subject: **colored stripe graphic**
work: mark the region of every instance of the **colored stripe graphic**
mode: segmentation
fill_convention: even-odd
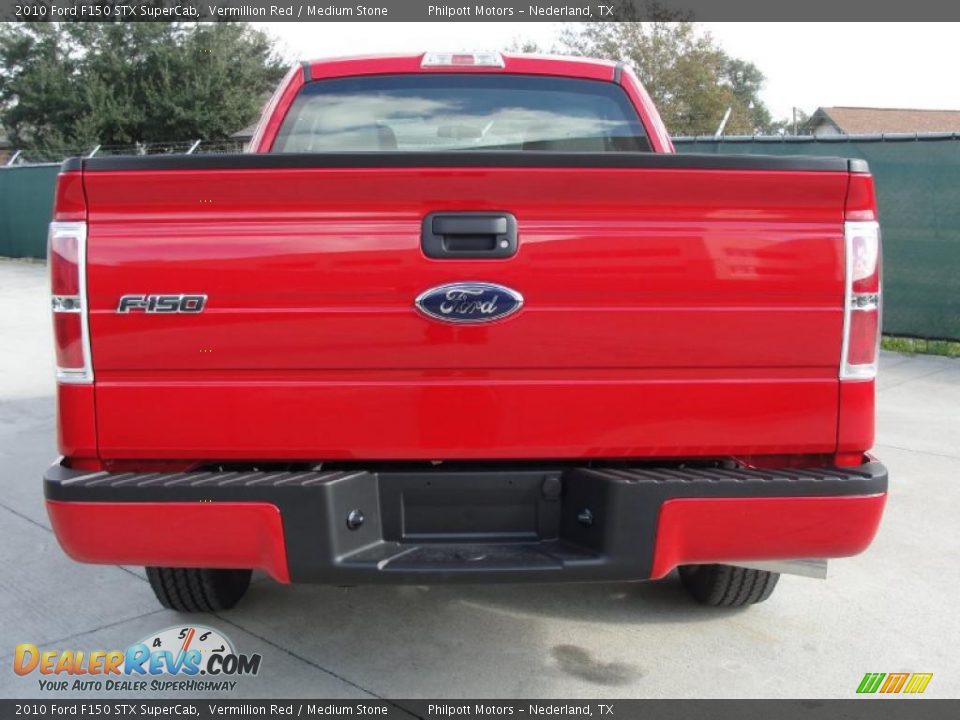
[[[880,689],[880,693],[899,693],[910,675],[909,673],[890,673]]]
[[[903,693],[918,694],[923,693],[933,677],[933,673],[912,673],[901,672],[888,674],[882,673],[865,673],[856,691],[859,694],[872,694],[878,691],[882,694],[896,694]]]
[[[907,684],[906,688],[904,690],[905,693],[923,693],[932,678],[933,674],[931,673],[914,673]]]
[[[874,693],[876,692],[885,676],[885,673],[866,673],[859,686],[856,692],[865,694]]]

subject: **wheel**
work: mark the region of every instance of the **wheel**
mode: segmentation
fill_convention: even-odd
[[[719,607],[740,607],[761,602],[770,597],[779,579],[779,573],[724,565],[692,565],[679,567],[679,572],[682,583],[690,595],[701,604]]]
[[[164,607],[181,612],[210,612],[228,609],[236,605],[246,592],[250,584],[252,570],[147,567],[146,572],[151,586],[157,598]]]

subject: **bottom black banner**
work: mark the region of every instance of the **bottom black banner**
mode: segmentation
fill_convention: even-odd
[[[557,718],[576,717],[659,720],[767,720],[773,718],[777,720],[891,720],[905,718],[912,720],[935,720],[960,717],[960,700],[884,699],[850,700],[510,700],[245,700],[231,701],[209,700],[134,700],[103,702],[92,700],[0,700],[0,718],[26,717],[181,718],[261,718],[272,719],[335,717],[429,718]]]

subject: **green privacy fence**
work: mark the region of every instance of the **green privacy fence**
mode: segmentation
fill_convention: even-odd
[[[960,135],[885,136],[870,137],[850,136],[827,138],[678,138],[674,140],[679,152],[827,155],[866,158],[875,177],[883,232],[885,259],[884,276],[885,288],[884,333],[927,338],[960,339]],[[0,256],[44,258],[46,249],[46,228],[50,215],[58,165],[0,168]]]
[[[884,333],[933,339],[960,339],[960,134],[905,135],[771,138],[678,138],[674,141],[679,152],[797,155],[827,155],[867,159],[875,179],[884,245]]]
[[[9,167],[0,167],[0,256],[17,257],[44,258],[46,253],[46,236],[54,199],[55,180],[60,166],[59,164]]]

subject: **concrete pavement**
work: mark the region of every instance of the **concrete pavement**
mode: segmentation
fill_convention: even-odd
[[[699,697],[852,697],[864,672],[933,672],[927,697],[956,697],[960,691],[960,659],[953,645],[960,632],[955,606],[960,590],[956,515],[960,502],[960,360],[883,354],[880,381],[877,455],[889,466],[892,482],[886,518],[874,546],[861,557],[832,562],[827,582],[785,576],[770,601],[746,610],[717,610],[693,605],[673,577],[661,583],[548,586],[359,587],[281,586],[261,577],[237,609],[212,616],[183,616],[159,608],[140,569],[80,565],[69,560],[57,546],[42,504],[40,477],[55,455],[52,351],[45,266],[0,260],[0,542],[0,697],[40,697],[36,674],[23,679],[12,672],[13,647],[22,641],[62,649],[118,649],[169,626],[198,622],[223,631],[242,652],[264,655],[261,675],[240,683],[232,698],[263,696],[461,698],[494,697],[568,698]]]

